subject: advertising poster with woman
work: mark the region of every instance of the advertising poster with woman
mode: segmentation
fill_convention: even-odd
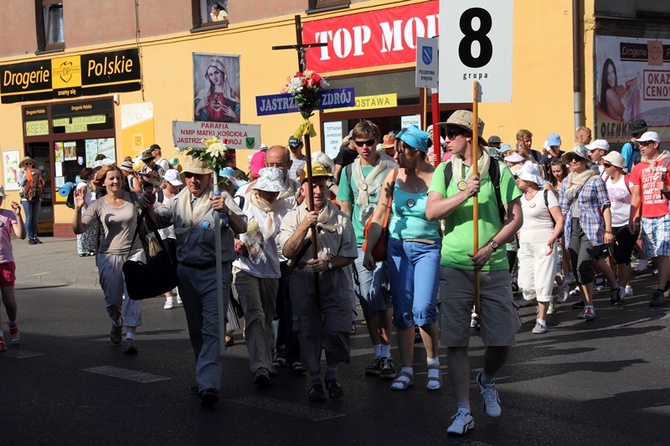
[[[664,60],[663,55],[667,53],[670,46],[670,41],[664,41],[635,38],[607,36],[596,36],[595,85],[595,137],[612,143],[629,141],[628,124],[634,120],[643,119],[660,134],[662,139],[670,139],[670,59]]]
[[[240,123],[240,71],[239,56],[233,55],[225,55],[193,53],[194,100],[194,121],[203,121]]]

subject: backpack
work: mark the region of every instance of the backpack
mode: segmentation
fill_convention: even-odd
[[[504,224],[506,216],[506,212],[502,203],[502,200],[500,188],[500,164],[494,160],[489,165],[488,173],[491,182],[494,188],[498,206],[498,210],[500,221]],[[444,169],[445,183],[445,193],[448,188],[453,175],[453,167],[451,162],[447,162]]]
[[[544,189],[544,200],[545,206],[549,211],[548,195],[549,191],[548,189]],[[550,217],[555,228],[556,222],[550,211],[549,213]],[[562,230],[559,235],[560,236],[557,237],[562,238],[564,234],[564,231]]]
[[[21,196],[29,201],[41,200],[43,193],[43,183],[41,177],[41,173],[38,169],[34,169],[26,172],[26,179],[23,184]]]
[[[66,199],[66,206],[69,208],[73,209],[75,208],[74,201],[74,194],[77,187],[77,185],[73,185]]]

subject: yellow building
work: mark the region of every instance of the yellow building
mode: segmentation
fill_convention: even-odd
[[[235,164],[246,171],[248,155],[261,144],[284,144],[302,121],[297,113],[265,114],[257,109],[257,98],[279,94],[288,78],[298,70],[298,53],[295,49],[273,50],[273,46],[296,45],[296,14],[301,18],[303,44],[322,43],[327,45],[306,47],[306,66],[328,77],[332,88],[355,87],[356,105],[350,108],[317,111],[311,119],[319,135],[311,140],[312,150],[322,150],[334,157],[340,140],[360,118],[372,119],[385,134],[415,121],[424,127],[432,122],[430,95],[415,86],[415,38],[435,36],[439,31],[440,5],[450,1],[312,0],[221,2],[229,18],[215,23],[209,15],[209,0],[119,0],[110,2],[35,0],[35,2],[0,2],[0,25],[6,37],[0,47],[0,123],[0,149],[3,153],[3,183],[10,199],[19,199],[12,169],[25,154],[35,158],[44,170],[47,186],[41,214],[40,233],[52,232],[57,236],[71,236],[72,211],[55,191],[70,180],[100,151],[119,162],[126,156],[134,157],[154,142],[162,146],[164,158],[180,158],[174,144],[180,135],[196,139],[202,129],[216,131],[235,142]],[[625,117],[653,117],[658,128],[670,125],[662,81],[669,65],[667,19],[670,7],[663,1],[559,0],[548,2],[518,0],[514,2],[512,56],[501,69],[512,69],[512,102],[480,104],[479,112],[485,123],[485,137],[496,134],[512,145],[518,128],[531,129],[537,148],[553,131],[563,136],[564,149],[571,145],[576,124],[589,126],[615,143],[624,140],[626,127],[623,117],[600,113],[603,62],[595,49],[608,53],[629,41],[639,49],[631,56],[622,53],[611,56],[627,75],[623,88],[641,98]],[[641,50],[648,42],[661,42],[661,64],[647,70],[649,57],[635,66],[631,60],[642,61]],[[216,102],[208,71],[219,66],[227,81]],[[455,109],[472,107],[467,103],[440,105],[440,121]],[[656,72],[657,85],[646,89],[650,72]]]

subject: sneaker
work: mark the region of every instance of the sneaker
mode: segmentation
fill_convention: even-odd
[[[558,287],[557,288],[557,302],[562,303],[566,301],[570,295],[570,290],[569,286],[565,281],[564,284]]]
[[[217,390],[213,388],[209,388],[200,392],[201,405],[206,408],[212,408],[219,400],[219,394]]]
[[[10,339],[11,344],[15,345],[19,343],[20,341],[20,334],[18,326],[19,325],[15,323],[14,325],[10,325],[9,327]]]
[[[592,306],[588,306],[583,309],[578,315],[578,319],[593,320],[595,319],[595,310]]]
[[[380,378],[383,379],[394,379],[396,376],[396,371],[394,367],[392,358],[391,357],[387,358],[383,358],[381,363]]]
[[[663,306],[665,303],[665,301],[662,290],[657,289],[653,291],[651,299],[649,303],[649,305],[653,307],[658,306]]]
[[[123,343],[123,351],[124,353],[133,355],[138,353],[138,351],[134,344],[134,339],[126,338]]]
[[[175,306],[182,306],[183,304],[183,302],[178,294],[175,295],[176,302]]]
[[[564,276],[564,284],[569,285],[573,283],[574,283],[575,279],[574,275],[571,271]]]
[[[602,284],[600,284],[596,286],[595,285],[594,290],[595,292],[599,292],[605,289],[605,286]]]
[[[572,305],[572,308],[575,309],[583,309],[585,304],[583,300],[580,300]]]
[[[495,388],[495,383],[490,384],[485,386],[481,383],[481,378],[482,372],[480,372],[476,378],[477,383],[484,402],[485,412],[491,417],[495,418],[501,416],[501,410],[500,401],[498,393]]]
[[[42,244],[42,241],[40,240],[36,237],[35,236],[34,241],[37,244]]]
[[[480,327],[480,323],[478,314],[474,313],[472,313],[470,327],[474,329],[478,329]]]
[[[555,310],[555,304],[552,302],[550,302],[548,306],[547,313],[549,315],[554,314]]]
[[[474,428],[474,419],[471,414],[466,412],[458,411],[451,419],[453,420],[452,424],[448,427],[447,432],[453,435],[464,435],[469,430]]]
[[[309,387],[308,392],[308,398],[310,402],[324,402],[326,399],[322,384],[314,384]]]
[[[547,332],[547,326],[545,325],[543,325],[538,322],[536,322],[536,324],[532,331],[533,334],[543,334]]]
[[[5,341],[4,336],[0,336],[0,353],[3,352],[7,351],[6,345]]]
[[[261,388],[265,388],[270,382],[270,378],[268,369],[264,367],[259,367],[256,371],[254,375],[254,381],[253,379],[254,384]]]
[[[330,399],[339,399],[344,397],[343,387],[340,382],[336,379],[331,379],[329,380],[325,380],[326,388],[328,390],[328,394]]]
[[[623,303],[625,292],[624,286],[620,286],[615,289],[611,289],[610,294],[610,304],[616,306],[620,305]]]
[[[110,338],[111,342],[115,345],[119,345],[121,343],[122,331],[122,326],[118,326],[118,327],[113,324],[112,329],[110,333]]]
[[[368,376],[373,376],[380,375],[381,373],[382,364],[383,358],[379,357],[375,357],[372,362],[365,370],[365,375]]]
[[[626,297],[633,296],[634,293],[633,288],[631,285],[626,285],[624,291],[624,296]]]
[[[576,287],[576,288],[570,291],[569,294],[571,296],[577,296],[581,295],[581,291],[579,287]]]
[[[34,245],[37,244],[36,240],[34,239],[29,239],[28,242],[30,245]]]
[[[172,297],[168,297],[167,299],[166,297],[166,301],[164,305],[164,310],[169,310],[173,308],[174,308],[173,298]]]

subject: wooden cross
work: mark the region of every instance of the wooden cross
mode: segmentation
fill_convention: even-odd
[[[290,45],[272,46],[272,50],[278,50],[293,49],[297,51],[298,59],[298,69],[302,74],[307,69],[305,56],[308,49],[312,47],[320,47],[327,46],[327,43],[316,43],[304,44],[302,38],[302,27],[300,14],[294,16],[296,31],[296,45]],[[307,135],[304,135],[304,143],[305,149],[308,190],[307,202],[309,210],[314,210],[312,178],[311,145],[309,132]],[[313,258],[317,259],[318,254],[317,239],[317,230],[315,226],[311,230],[312,250]],[[319,295],[318,279],[314,281],[315,285],[316,296]],[[300,259],[294,259],[297,261]]]

